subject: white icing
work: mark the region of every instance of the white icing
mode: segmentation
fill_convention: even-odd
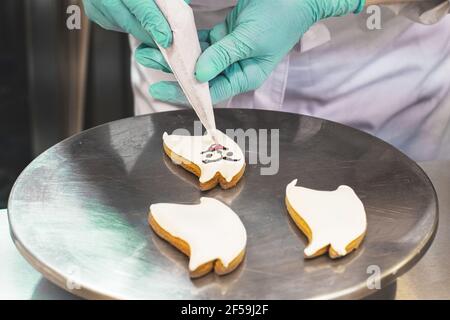
[[[205,183],[213,178],[218,171],[228,183],[239,173],[245,164],[245,158],[242,151],[236,142],[220,131],[216,129],[216,139],[217,143],[229,149],[218,152],[206,152],[215,142],[209,134],[202,136],[192,136],[170,135],[164,132],[163,139],[164,143],[172,152],[193,163],[199,167],[201,171],[199,179],[200,183]],[[224,156],[232,160],[219,160]],[[220,161],[204,163],[204,161],[212,161],[217,160]],[[211,158],[207,158],[210,154]]]
[[[190,253],[189,270],[194,271],[200,266],[206,263],[219,259],[226,268],[231,262],[242,253],[245,249],[247,237],[245,228],[240,219],[230,208],[221,202],[212,198],[202,197],[199,204],[192,205],[174,204],[166,203],[154,204],[150,206],[150,213],[160,227],[173,236],[181,239],[188,243],[190,248]]]
[[[329,245],[341,256],[347,255],[346,247],[354,240],[360,236],[365,232],[367,226],[365,209],[361,201],[350,186],[341,186],[334,191],[319,191],[296,186],[298,179],[294,179],[286,188],[286,196],[289,203],[292,207],[307,224],[311,230],[312,234],[312,239],[304,251],[307,257],[313,256],[317,251]]]
[[[194,76],[196,63],[201,53],[201,49],[196,26],[192,9],[184,0],[155,0],[160,9],[165,16],[172,30],[173,36],[173,44],[168,48],[159,47],[160,51],[171,68],[184,93],[207,131],[215,137],[214,132],[216,128],[214,115],[210,92],[208,83],[199,83]]]

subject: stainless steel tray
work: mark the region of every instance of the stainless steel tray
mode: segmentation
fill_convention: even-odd
[[[379,268],[383,287],[405,272],[421,258],[431,243],[437,227],[438,216],[437,201],[433,186],[425,174],[415,163],[391,146],[369,135],[342,125],[315,118],[286,113],[255,110],[217,109],[216,114],[219,129],[242,128],[280,129],[280,170],[276,176],[261,176],[259,165],[248,165],[245,176],[235,189],[224,191],[218,188],[202,194],[196,187],[197,179],[169,161],[162,151],[161,139],[163,132],[181,128],[192,130],[195,117],[193,111],[169,112],[121,120],[97,127],[65,140],[42,154],[27,167],[17,181],[10,196],[8,211],[12,237],[20,251],[32,265],[49,279],[67,290],[85,298],[154,299],[292,299],[315,298],[361,298],[375,292],[367,286],[367,279]],[[215,197],[225,202],[240,216],[248,232],[247,256],[242,265],[233,273],[222,277],[212,274],[196,280],[190,280],[187,270],[187,258],[152,232],[147,223],[148,208],[151,203],[162,202],[196,203],[201,196]],[[295,177],[306,187],[332,190],[342,183],[352,186],[362,200],[368,213],[368,233],[360,249],[342,259],[330,260],[327,256],[305,261],[302,252],[307,241],[289,218],[284,205],[285,186]]]

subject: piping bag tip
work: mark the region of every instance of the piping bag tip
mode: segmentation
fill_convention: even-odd
[[[212,139],[215,144],[220,144],[220,142],[217,135],[217,129],[207,129],[207,133],[211,136]]]

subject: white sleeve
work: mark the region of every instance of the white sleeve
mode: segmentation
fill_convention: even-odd
[[[450,0],[429,0],[425,1],[420,1],[412,3],[386,5],[391,9],[398,14],[406,17],[416,22],[424,24],[432,24],[436,23],[440,20],[445,16],[450,13]]]

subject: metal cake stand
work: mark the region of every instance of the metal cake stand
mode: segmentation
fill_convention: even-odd
[[[280,129],[279,172],[275,175],[260,175],[260,169],[265,165],[249,164],[241,182],[233,189],[224,191],[219,188],[204,193],[196,189],[198,179],[172,163],[162,152],[162,134],[180,128],[193,129],[194,114],[191,110],[161,113],[113,122],[85,131],[54,146],[34,160],[19,177],[11,193],[8,209],[12,237],[18,249],[32,265],[46,277],[68,291],[86,298],[151,299],[294,299],[317,298],[362,298],[375,292],[368,284],[379,271],[381,287],[385,287],[410,268],[422,257],[432,241],[437,228],[438,214],[436,194],[428,177],[414,162],[391,146],[369,135],[345,126],[316,118],[286,113],[256,110],[218,109],[216,113],[218,129],[235,128]],[[238,269],[226,276],[210,275],[191,281],[187,269],[188,259],[169,244],[157,237],[147,225],[148,205],[159,202],[197,203],[201,196],[214,197],[228,204],[240,217],[247,229],[248,241],[246,258]],[[285,186],[296,177],[302,186],[324,190],[333,190],[342,183],[351,186],[363,201],[368,215],[368,233],[360,249],[342,259],[332,260],[325,256],[305,261],[302,253],[307,241],[288,216],[284,203]]]

